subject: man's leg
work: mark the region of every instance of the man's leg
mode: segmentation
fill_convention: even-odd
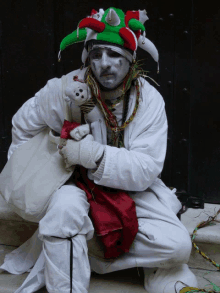
[[[151,274],[150,278],[145,277],[145,287],[148,291],[148,293],[167,293],[163,291],[167,284],[171,281],[169,277],[171,276],[173,281],[182,281],[191,286],[196,287],[197,285],[196,278],[190,271],[187,265],[182,266],[188,262],[190,255],[192,246],[189,234],[186,229],[176,216],[174,212],[169,206],[169,204],[162,200],[152,191],[136,193],[132,197],[136,204],[136,208],[139,225],[139,230],[129,252],[111,261],[107,261],[90,255],[90,261],[92,269],[98,273],[105,273],[134,267],[155,268],[159,268],[155,274]],[[154,287],[158,282],[158,277],[163,288],[162,292],[159,288]],[[167,199],[172,201],[172,195],[168,194]],[[174,293],[175,289],[173,285],[173,291],[169,291],[169,293]],[[172,275],[175,271],[179,274]],[[176,199],[173,194],[173,200],[177,200]]]
[[[65,185],[55,192],[51,199],[50,203],[45,216],[39,223],[39,236],[43,243],[43,248],[45,260],[45,277],[47,290],[51,293],[65,293],[70,292],[70,258],[71,240],[72,242],[72,254],[73,252],[72,263],[72,287],[74,293],[87,293],[88,291],[91,271],[88,259],[87,245],[86,241],[92,238],[94,229],[91,221],[88,216],[89,206],[85,193],[74,185]]]

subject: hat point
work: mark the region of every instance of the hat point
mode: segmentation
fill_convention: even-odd
[[[115,10],[111,8],[110,8],[108,13],[105,19],[105,20],[109,25],[114,26],[118,26],[120,23],[120,19]]]

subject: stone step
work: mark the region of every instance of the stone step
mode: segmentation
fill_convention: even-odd
[[[120,293],[147,293],[143,287],[144,283],[144,279],[143,270],[134,268],[130,269],[107,274],[103,275],[92,273],[90,285],[89,293],[113,293],[111,292]],[[14,293],[17,288],[19,288],[27,276],[27,273],[22,275],[12,275],[5,272],[1,272],[0,275],[0,293]],[[214,270],[210,270],[198,269],[191,268],[191,269],[197,277],[198,282],[200,288],[212,289],[211,282],[220,287],[220,282],[219,273]],[[5,255],[15,248],[11,246],[0,245],[0,264],[2,263]],[[46,293],[48,292],[45,287],[40,290],[36,293]]]
[[[219,222],[215,222],[215,225],[209,226],[202,228],[197,231],[197,235],[195,239],[195,242],[201,251],[202,251],[213,260],[220,265],[220,215],[219,213],[217,219]],[[205,209],[188,209],[185,213],[181,215],[181,220],[189,232],[191,236],[195,227],[203,221],[206,221],[210,216],[214,216],[220,208],[220,205],[216,204],[205,204]],[[209,270],[218,269],[205,259],[193,248],[192,251],[189,263],[191,267],[202,269],[211,269]]]
[[[143,286],[143,272],[141,269],[137,270],[137,268],[132,268],[134,269],[125,270],[104,275],[100,275],[93,273],[91,279],[89,293],[113,292],[118,293],[130,293],[128,292],[137,293],[146,293],[146,292]],[[1,272],[0,275],[0,293],[14,293],[17,288],[19,288],[27,276],[29,274],[17,275],[12,275],[5,272]],[[10,246],[0,245],[0,264],[2,264],[4,259],[5,254],[13,250],[16,247]],[[48,291],[44,288],[36,292],[41,293],[45,293]]]
[[[89,293],[113,293],[111,292],[120,293],[147,293],[143,287],[144,281],[143,271],[139,268],[139,273],[136,268],[132,268],[134,269],[130,269],[102,275],[92,273],[90,285]],[[5,272],[1,272],[0,275],[0,293],[14,293],[17,288],[19,288],[27,276],[29,274],[17,275],[12,275]],[[198,282],[200,288],[212,289],[211,282],[220,287],[220,282],[219,273],[214,270],[209,270],[197,269],[191,268],[191,269],[197,277]],[[11,246],[0,245],[0,264],[2,263],[5,255],[15,248]],[[36,293],[48,293],[45,287],[40,290]]]

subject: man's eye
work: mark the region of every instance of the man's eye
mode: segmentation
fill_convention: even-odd
[[[109,51],[111,52],[108,52],[108,55],[111,57],[115,58],[119,58],[122,56],[118,53],[113,51]]]
[[[92,53],[91,56],[92,59],[100,59],[101,57],[101,53],[97,53],[99,52],[95,53]]]

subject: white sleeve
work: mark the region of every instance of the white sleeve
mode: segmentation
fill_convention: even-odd
[[[9,159],[13,152],[21,145],[37,134],[46,127],[46,125],[43,120],[40,114],[39,109],[36,103],[36,99],[35,96],[24,103],[23,105],[12,118],[12,142],[9,149],[8,154],[8,159]]]
[[[129,191],[144,191],[151,185],[161,172],[162,170],[165,158],[167,143],[167,121],[163,99],[159,93],[152,87],[148,95],[151,95],[150,103],[143,102],[139,107],[136,118],[131,122],[134,124],[129,137],[130,143],[129,149],[106,146],[104,162],[105,162],[103,173],[96,174],[94,182],[97,184],[118,189],[121,189]]]
[[[62,125],[63,117],[60,117],[64,114],[59,110],[62,108],[60,104],[61,99],[62,91],[61,85],[62,83],[61,79],[55,78],[47,82],[46,86],[36,93],[34,97],[26,101],[13,117],[12,120],[12,142],[9,149],[8,154],[8,159],[17,148],[34,136],[41,132],[44,128],[48,126],[56,131],[59,131],[59,129]]]

